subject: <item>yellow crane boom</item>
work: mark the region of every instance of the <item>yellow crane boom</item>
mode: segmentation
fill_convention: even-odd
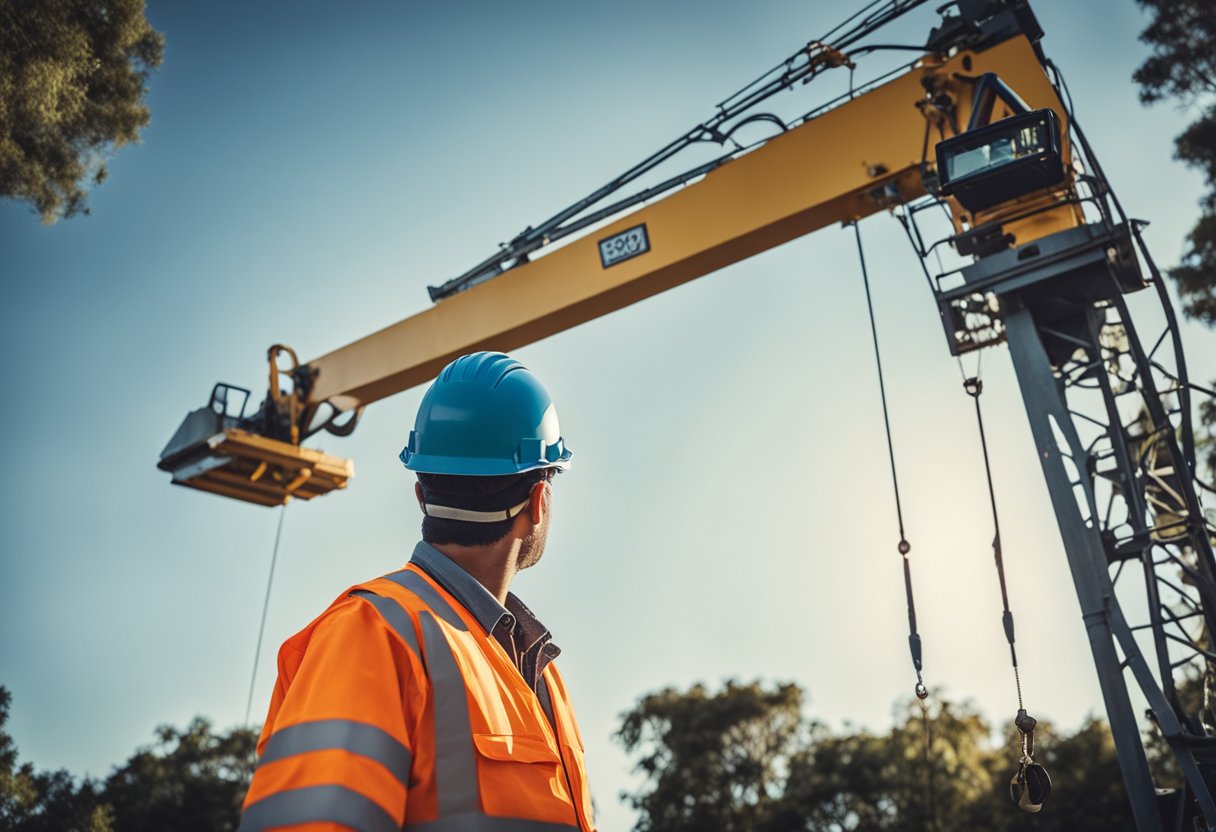
[[[707,173],[703,178],[582,237],[519,264],[490,279],[447,297],[428,309],[301,365],[287,348],[272,347],[269,404],[283,427],[260,432],[224,424],[213,406],[197,412],[201,424],[170,442],[160,466],[175,473],[173,482],[267,505],[316,496],[344,486],[354,469],[348,462],[299,446],[300,437],[324,405],[336,413],[355,410],[429,380],[451,359],[477,349],[511,350],[621,308],[831,224],[856,220],[925,195],[925,176],[934,174],[933,139],[955,136],[970,117],[975,87],[986,72],[998,76],[1032,107],[1051,109],[1063,120],[1064,109],[1030,42],[1018,35],[983,50],[961,50],[949,57],[929,53],[903,74],[802,123]],[[1064,204],[1003,225],[1005,232],[1021,243],[1082,223],[1076,205]],[[1007,204],[977,217],[954,203],[955,224],[960,232],[1011,211]],[[291,357],[292,390],[281,393],[276,359],[283,353]],[[820,60],[847,61],[848,57],[823,49]],[[1066,166],[1069,158],[1066,137],[1060,153]]]

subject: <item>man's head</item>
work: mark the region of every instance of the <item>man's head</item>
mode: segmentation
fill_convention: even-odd
[[[543,551],[549,523],[550,483],[555,473],[568,467],[571,454],[561,435],[555,407],[547,390],[521,363],[501,353],[480,353],[460,357],[444,368],[423,399],[407,446],[400,455],[404,465],[418,475],[416,493],[424,513],[423,539],[435,545],[490,546],[510,537],[520,540],[519,569],[536,563]]]
[[[423,513],[422,539],[432,545],[487,546],[509,539],[521,540],[517,569],[528,568],[540,560],[546,542],[551,513],[551,481],[559,470],[551,467],[529,471],[522,474],[490,477],[456,476],[420,473],[414,490]],[[503,519],[473,522],[457,519],[473,507],[479,512],[491,506],[502,507],[494,512]]]

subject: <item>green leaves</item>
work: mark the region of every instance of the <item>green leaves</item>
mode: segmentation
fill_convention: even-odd
[[[252,776],[257,735],[249,729],[235,729],[227,734],[215,734],[206,718],[197,717],[183,730],[164,725],[156,728],[157,742],[139,750],[121,767],[116,769],[105,782],[104,798],[113,811],[118,829],[196,830],[236,830],[239,821],[240,807]]]
[[[1187,248],[1179,265],[1171,270],[1185,315],[1216,328],[1216,0],[1137,0],[1153,16],[1140,39],[1152,48],[1152,54],[1136,71],[1133,78],[1141,87],[1141,100],[1148,104],[1174,97],[1180,104],[1199,110],[1200,116],[1175,140],[1176,158],[1202,172],[1207,192],[1200,202],[1202,215],[1187,237]],[[1210,475],[1216,475],[1216,405],[1209,401],[1200,404],[1200,421],[1207,429],[1207,435],[1197,435],[1198,444],[1206,447],[1205,462]]]
[[[100,800],[96,783],[87,780],[80,782],[65,770],[38,772],[29,762],[19,765],[16,746],[4,729],[8,717],[12,694],[0,685],[0,828],[14,832],[111,832],[115,829],[110,811]]]
[[[1214,103],[1176,139],[1176,157],[1204,173],[1208,191],[1201,201],[1203,212],[1187,238],[1187,249],[1180,264],[1170,272],[1178,284],[1178,289],[1185,314],[1216,328],[1216,103]]]
[[[1138,0],[1139,4],[1152,14],[1152,19],[1141,35],[1141,40],[1152,48],[1152,54],[1136,71],[1133,78],[1141,87],[1141,98],[1146,104],[1171,97],[1189,100],[1202,95],[1216,93],[1216,2],[1212,0]]]
[[[634,832],[687,832],[701,830],[894,832],[898,830],[949,832],[1034,830],[1038,832],[1116,832],[1133,828],[1110,734],[1104,723],[1091,719],[1074,735],[1059,735],[1047,723],[1039,723],[1037,761],[1045,765],[1057,783],[1050,802],[1041,814],[1029,817],[1010,804],[1008,785],[1020,752],[1013,723],[1006,724],[994,744],[992,727],[973,707],[933,697],[927,723],[919,701],[910,698],[900,704],[894,728],[884,734],[848,729],[837,733],[802,715],[803,692],[795,685],[728,682],[718,693],[697,684],[684,693],[670,688],[644,696],[624,715],[616,739],[637,758],[636,769],[645,779],[638,791],[621,796],[641,813]]]
[[[138,141],[140,130],[148,124],[151,115],[143,102],[148,76],[162,61],[164,36],[152,29],[144,14],[144,0],[8,0],[0,5],[0,196],[28,202],[46,224],[87,211],[87,189],[105,179],[105,158],[124,144]]]
[[[224,734],[215,733],[206,719],[196,718],[183,730],[163,725],[156,729],[157,742],[138,750],[124,765],[117,767],[104,782],[76,778],[66,771],[38,772],[31,763],[17,764],[17,749],[4,729],[12,696],[0,686],[0,829],[16,832],[115,832],[119,830],[158,830],[162,832],[230,832],[239,826],[240,807],[252,775],[257,735],[251,730],[241,727]]]
[[[627,750],[642,752],[637,765],[653,788],[621,797],[642,814],[637,830],[714,830],[747,832],[782,828],[776,825],[785,778],[794,756],[803,745],[802,692],[795,684],[781,684],[767,691],[758,683],[744,685],[729,681],[721,692],[711,694],[700,684],[683,693],[670,688],[644,696],[633,710],[625,714],[616,737]]]

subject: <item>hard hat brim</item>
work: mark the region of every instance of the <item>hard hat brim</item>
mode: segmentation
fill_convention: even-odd
[[[507,476],[545,468],[555,468],[566,471],[569,467],[572,453],[567,447],[558,459],[553,461],[541,460],[532,460],[522,463],[494,458],[456,457],[411,453],[403,462],[406,468],[417,473],[427,473],[463,476]]]

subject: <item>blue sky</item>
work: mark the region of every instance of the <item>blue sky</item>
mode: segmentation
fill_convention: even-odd
[[[167,36],[165,64],[151,81],[152,122],[141,145],[120,151],[87,216],[44,229],[22,206],[0,204],[1,345],[7,358],[5,467],[0,491],[0,681],[15,694],[11,728],[26,759],[100,776],[152,736],[152,726],[205,714],[224,727],[242,720],[276,517],[273,511],[171,487],[154,462],[186,411],[202,405],[217,379],[261,390],[266,346],[283,341],[309,359],[427,307],[426,287],[463,271],[505,239],[590,191],[710,113],[713,104],[844,17],[837,3],[623,3],[151,3],[149,17]],[[627,758],[609,738],[622,711],[649,689],[732,678],[797,681],[809,691],[808,713],[833,723],[886,727],[895,701],[911,692],[897,536],[861,285],[851,236],[832,227],[653,299],[518,351],[554,392],[575,462],[558,484],[549,552],[515,587],[554,632],[582,724],[603,829],[626,828],[631,816],[616,797],[633,783]],[[879,216],[863,224],[884,347],[928,682],[1002,720],[1013,713],[974,420],[918,269],[894,222]],[[348,585],[393,569],[409,557],[420,518],[397,459],[422,389],[374,405],[353,437],[320,444],[357,462],[348,491],[288,509],[254,705],[261,713],[273,682],[274,650]],[[1147,237],[1161,262],[1175,262],[1197,210],[1199,177],[1173,161],[1171,143],[1189,115],[1168,105],[1142,109],[1129,76],[1145,53],[1135,38],[1144,21],[1131,0],[1038,4],[1048,52],[1067,74],[1082,122],[1130,213],[1153,221]],[[985,357],[986,412],[1028,703],[1039,715],[1071,726],[1101,706],[1083,628],[1005,350]],[[1185,333],[1195,374],[1216,378],[1216,335],[1190,325]],[[890,37],[914,43],[933,23],[931,3]],[[823,97],[811,87],[780,104],[796,110]]]

